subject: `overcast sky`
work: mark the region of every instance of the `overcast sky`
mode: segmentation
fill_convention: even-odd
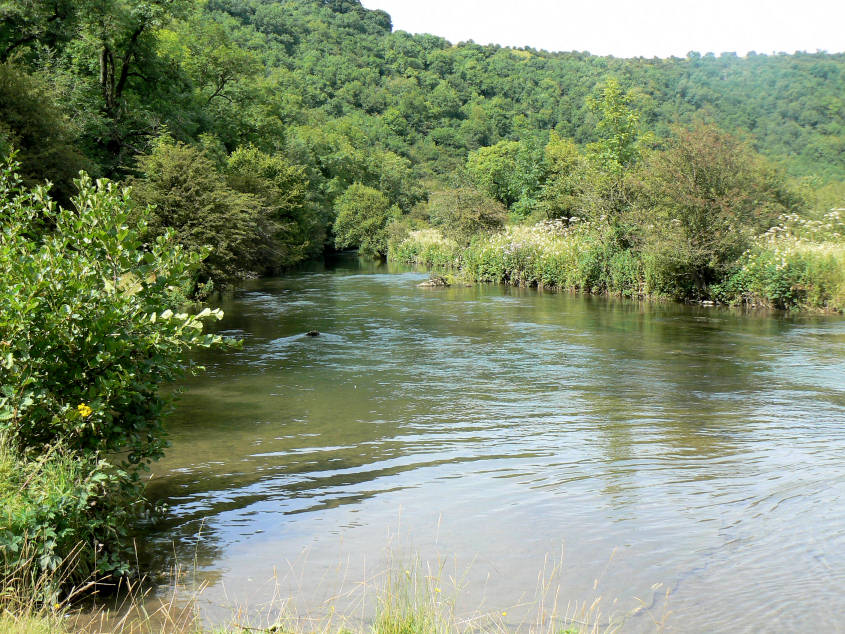
[[[744,55],[751,50],[761,53],[808,51],[842,52],[845,48],[845,0],[697,0],[361,0],[366,8],[384,10],[392,15],[394,28],[416,33],[434,33],[454,43],[471,39],[480,44],[494,43],[511,46],[526,46],[553,51],[588,51],[594,54],[622,57],[684,56],[690,51],[719,53],[729,51]]]

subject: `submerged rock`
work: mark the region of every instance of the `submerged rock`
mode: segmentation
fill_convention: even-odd
[[[432,276],[430,279],[419,284],[418,283],[418,287],[449,287],[450,284],[445,277],[441,276]]]

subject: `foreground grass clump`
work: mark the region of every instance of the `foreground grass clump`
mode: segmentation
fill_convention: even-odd
[[[5,441],[0,440],[0,570],[0,606],[25,611],[44,605],[53,605],[71,583],[83,583],[97,571],[99,558],[108,558],[117,546],[129,512],[109,490],[114,480],[109,477],[107,465],[54,447],[35,460],[25,460],[15,454]],[[106,566],[115,565],[107,561]]]
[[[823,309],[840,311],[845,310],[845,221],[842,217],[842,210],[832,210],[819,221],[792,214],[783,216],[780,223],[769,230],[741,257],[739,270],[714,290],[724,299],[733,303],[741,302],[783,309]]]

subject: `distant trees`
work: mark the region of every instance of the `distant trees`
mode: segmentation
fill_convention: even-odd
[[[16,147],[26,183],[52,180],[56,197],[66,201],[77,170],[135,182],[138,200],[160,202],[161,228],[173,221],[186,245],[215,247],[201,274],[228,285],[239,276],[280,270],[332,246],[360,244],[373,253],[383,253],[383,240],[363,240],[343,224],[350,217],[366,220],[365,207],[354,212],[350,192],[366,188],[376,227],[383,225],[386,199],[388,209],[406,214],[430,197],[432,218],[462,242],[473,230],[486,231],[505,220],[585,218],[610,222],[616,250],[626,251],[645,242],[639,211],[647,199],[662,207],[667,196],[642,170],[677,171],[649,149],[663,145],[677,154],[672,125],[691,127],[700,118],[729,131],[751,131],[748,150],[762,151],[795,175],[813,175],[813,187],[838,191],[837,179],[845,180],[845,100],[838,89],[845,80],[845,56],[820,54],[787,56],[691,56],[682,60],[627,60],[464,43],[456,46],[437,36],[391,32],[389,15],[365,9],[358,0],[270,3],[253,0],[78,0],[7,0],[0,9],[0,103],[0,153]],[[177,174],[176,164],[196,176],[193,186]]]

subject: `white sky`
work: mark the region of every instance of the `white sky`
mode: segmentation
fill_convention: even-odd
[[[361,0],[365,8],[386,10],[392,17],[394,28],[416,33],[434,33],[454,43],[471,39],[480,44],[496,43],[505,46],[526,46],[553,51],[586,51],[599,55],[659,57],[684,56],[690,51],[719,53],[729,51],[743,55],[752,50],[763,53],[825,50],[832,53],[845,51],[845,0],[501,0]]]

